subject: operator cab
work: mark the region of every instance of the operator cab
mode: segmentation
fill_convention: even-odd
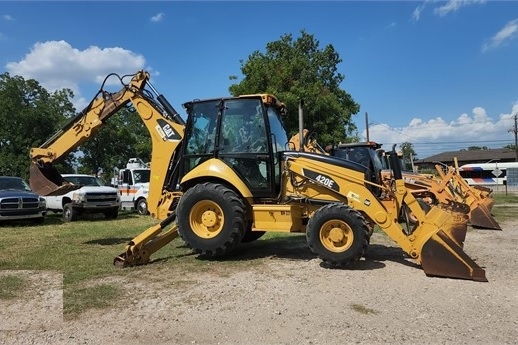
[[[370,171],[370,181],[380,185],[382,184],[382,179],[383,163],[378,154],[378,150],[381,148],[381,144],[370,141],[368,142],[357,142],[353,143],[339,144],[331,150],[331,155],[357,163],[367,167]],[[379,196],[382,190],[371,190],[375,195]]]
[[[286,150],[288,139],[281,118],[284,111],[284,105],[273,96],[263,94],[188,102],[183,105],[189,116],[186,124],[185,141],[181,176],[208,159],[215,158],[222,161],[227,165],[243,180],[254,195],[258,197],[274,197],[278,194],[280,187],[280,152]]]

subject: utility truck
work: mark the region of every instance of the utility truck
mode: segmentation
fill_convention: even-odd
[[[114,168],[114,176],[111,183],[113,187],[117,188],[119,190],[121,198],[121,208],[125,210],[136,210],[139,215],[147,215],[148,213],[147,199],[149,191],[150,169],[148,164],[144,163],[141,159],[135,158],[130,158],[127,163],[125,168],[121,169]]]

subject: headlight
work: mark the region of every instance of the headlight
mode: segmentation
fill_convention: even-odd
[[[85,193],[83,192],[76,192],[72,194],[72,200],[76,202],[81,202],[85,201]]]
[[[40,208],[46,208],[46,199],[42,197],[40,197],[39,200],[38,204]]]

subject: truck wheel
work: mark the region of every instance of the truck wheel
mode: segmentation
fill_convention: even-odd
[[[202,183],[189,188],[181,198],[177,207],[178,221],[178,232],[187,245],[203,257],[212,258],[224,256],[236,247],[241,241],[245,232],[246,216],[245,205],[239,196],[232,190],[219,184],[211,183]]]
[[[330,204],[322,207],[315,212],[308,222],[306,232],[306,236],[308,244],[312,252],[316,254],[325,262],[333,266],[346,266],[354,263],[360,259],[364,254],[369,242],[369,228],[364,218],[361,213],[343,204]]]
[[[118,213],[119,209],[117,208],[113,208],[108,211],[104,212],[104,214],[106,219],[116,219],[118,217]]]
[[[79,212],[69,203],[68,203],[64,205],[63,210],[63,219],[65,222],[69,222],[77,220]]]
[[[147,200],[144,198],[142,198],[137,201],[136,206],[137,213],[140,215],[147,215],[148,213],[148,209]]]

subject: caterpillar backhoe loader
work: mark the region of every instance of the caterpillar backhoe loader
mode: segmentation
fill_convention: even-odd
[[[416,262],[421,265],[426,275],[486,281],[485,271],[464,252],[463,245],[467,229],[467,214],[453,204],[432,206],[424,210],[413,195],[407,191],[400,170],[394,168],[394,184],[390,189],[371,180],[370,170],[359,164],[331,156],[292,150],[282,122],[286,106],[270,94],[248,95],[191,101],[183,104],[187,114],[186,122],[150,84],[148,73],[140,71],[117,93],[102,92],[66,127],[41,147],[32,149],[30,154],[32,162],[31,184],[48,193],[58,193],[63,184],[51,164],[91,136],[120,108],[131,104],[149,130],[153,144],[148,204],[150,215],[161,222],[140,233],[127,244],[124,252],[114,258],[114,264],[123,267],[148,263],[151,255],[179,235],[193,251],[206,258],[224,257],[241,243],[256,240],[267,231],[305,233],[309,248],[330,266],[348,266],[359,260],[367,248],[374,225],[378,226]],[[410,231],[405,231],[397,221],[404,205],[412,210],[418,220]],[[378,196],[382,193],[393,193],[392,207],[387,208]],[[157,102],[151,94],[158,95]]]
[[[448,167],[446,174],[440,165],[435,165],[441,180],[409,171],[402,171],[402,175],[405,182],[405,186],[417,199],[435,204],[456,202],[467,206],[469,221],[473,227],[484,229],[502,230],[500,226],[490,212],[494,200],[483,190],[473,190],[464,180],[453,167]],[[330,154],[355,161],[370,168],[373,174],[373,178],[377,179],[379,183],[390,185],[392,179],[391,168],[395,163],[388,166],[388,160],[379,159],[387,152],[381,149],[381,145],[372,141],[367,142],[357,142],[337,145],[331,150]],[[311,149],[316,146],[309,138],[306,148]],[[396,162],[398,167],[403,168],[398,158]]]

